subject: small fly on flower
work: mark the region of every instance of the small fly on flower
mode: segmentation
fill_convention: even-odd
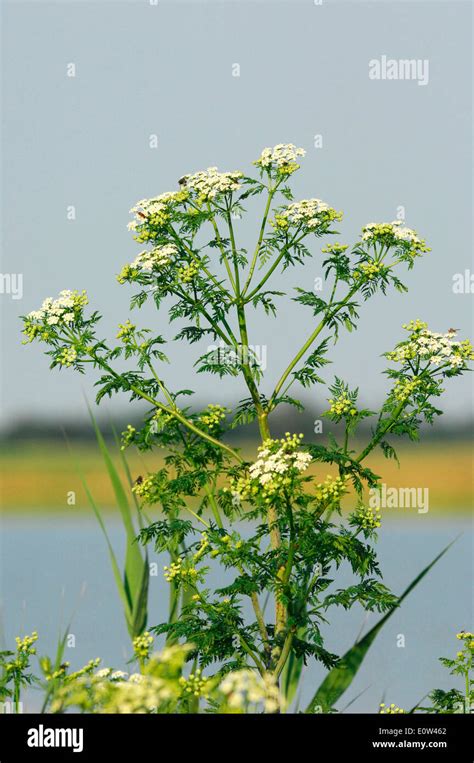
[[[140,475],[138,475],[134,483],[136,485],[141,485],[143,482],[143,477]]]

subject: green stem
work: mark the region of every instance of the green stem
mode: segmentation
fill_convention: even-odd
[[[274,505],[269,503],[267,513],[267,522],[269,529],[271,546],[274,551],[278,551],[281,547],[282,543],[281,539],[281,535],[278,522],[278,513]],[[277,596],[275,607],[275,633],[278,634],[284,629],[286,620],[286,609],[284,605]],[[263,411],[258,415],[258,422],[262,443],[271,438],[268,422],[268,416],[267,412]]]
[[[287,511],[290,530],[289,549],[287,562],[284,574],[282,580],[283,588],[288,584],[290,578],[294,560],[296,540],[295,536],[295,532],[292,509],[287,498]]]
[[[294,237],[290,242],[285,245],[265,275],[255,288],[253,289],[251,293],[246,296],[246,303],[250,302],[253,297],[259,292],[262,287],[271,276],[281,261],[284,255],[289,248],[294,245],[298,243],[306,237],[307,233],[305,233],[298,239],[296,233]]]
[[[201,523],[208,529],[210,528],[210,525],[201,517],[186,505],[184,507],[195,519]]]
[[[294,636],[294,632],[290,631],[287,635],[285,641],[281,654],[274,671],[274,675],[276,680],[279,678],[289,656]]]
[[[168,624],[172,624],[178,621],[179,615],[179,607],[180,593],[179,588],[174,581],[170,581],[169,602]],[[169,552],[171,563],[176,562],[179,556],[179,548],[177,544],[173,544]],[[166,637],[166,645],[171,645],[177,642],[177,638],[169,632]]]
[[[257,593],[252,591],[251,598],[252,604],[260,632],[266,651],[271,651],[271,649],[269,641],[269,637],[265,622],[258,598]]]
[[[162,381],[158,376],[154,367],[150,360],[146,362],[160,389],[168,402],[171,408],[176,409],[176,405],[166,387]]]
[[[392,416],[380,431],[371,441],[355,460],[356,462],[360,463],[376,446],[380,442],[384,436],[398,419],[401,413],[407,404],[407,401],[402,401],[395,410]]]
[[[261,675],[265,675],[266,671],[265,667],[263,663],[260,659],[253,651],[244,638],[239,632],[237,635],[239,639],[241,645],[244,650],[251,658],[254,662]]]
[[[213,215],[209,218],[210,220],[215,232],[216,238],[222,257],[230,282],[235,294],[238,295],[237,289],[227,256],[220,234],[216,221]],[[209,213],[211,213],[211,208],[209,203],[208,208]]]
[[[319,324],[287,367],[278,382],[271,396],[268,407],[270,411],[273,408],[274,402],[290,373],[309,348],[326,325],[326,319],[323,319]]]
[[[209,323],[215,333],[229,346],[237,346],[237,341],[228,323],[224,317],[221,318],[223,325],[228,333],[228,337],[221,329],[213,318],[209,314],[200,301],[196,299],[192,299],[182,290],[175,287],[173,291],[175,294],[189,303],[199,310]]]
[[[470,705],[470,685],[469,670],[470,669],[466,670],[465,679],[465,695],[466,699],[465,706],[465,713],[469,713],[471,712]]]
[[[344,454],[347,455],[348,453],[349,430],[347,422],[345,424],[344,449]]]
[[[330,320],[337,314],[342,307],[344,307],[356,291],[358,287],[353,287],[348,293],[342,302],[338,303],[335,309],[327,312],[324,317],[287,367],[280,378],[270,399],[267,410],[271,411],[274,405],[274,402],[290,373],[311,346],[317,337]]]
[[[213,492],[207,483],[205,485],[205,491],[208,497],[209,503],[211,507],[216,523],[221,530],[224,526],[222,520],[217,502],[216,501]]]
[[[162,403],[156,400],[133,384],[128,384],[129,390],[146,400],[156,407],[171,415],[188,429],[200,437],[223,450],[241,463],[245,462],[238,453],[228,446],[212,437],[212,436],[202,431],[175,409],[169,408]],[[89,351],[89,355],[97,362],[97,364],[117,378],[123,378],[117,373],[102,359],[98,357],[94,351]]]
[[[231,296],[226,289],[225,290],[219,282],[204,264],[200,258],[196,256],[192,249],[188,246],[185,243],[178,235],[172,226],[169,226],[171,234],[179,246],[183,248],[189,255],[195,264],[197,264],[214,284],[223,294],[227,299]]]
[[[252,280],[259,254],[265,231],[267,219],[270,211],[272,200],[279,184],[278,182],[273,188],[269,190],[268,196],[263,218],[257,243],[254,252],[247,280],[242,291],[242,295],[245,295],[249,287]]]
[[[237,315],[241,341],[242,353],[242,360],[241,364],[242,368],[242,372],[256,409],[258,416],[263,411],[260,399],[260,395],[256,384],[254,380],[252,371],[248,362],[248,358],[246,359],[245,355],[248,351],[249,342],[248,341],[248,333],[245,314],[245,309],[243,301],[237,302]]]
[[[19,714],[20,699],[20,682],[17,676],[18,675],[15,675],[14,682],[14,712],[15,714]]]
[[[238,263],[236,242],[234,232],[231,215],[230,206],[226,200],[226,216],[229,232],[231,242],[231,246],[233,258],[234,269],[234,273],[236,296],[239,297],[240,295],[240,277]]]

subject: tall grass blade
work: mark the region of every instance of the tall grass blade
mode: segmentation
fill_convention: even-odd
[[[122,520],[126,535],[126,543],[124,577],[124,585],[128,600],[131,613],[129,627],[129,631],[132,638],[138,635],[145,629],[147,618],[148,586],[149,578],[148,555],[143,558],[138,544],[136,540],[137,532],[133,523],[132,514],[126,492],[114,463],[112,457],[90,407],[88,406],[91,419],[99,446],[115,496]]]
[[[51,673],[58,671],[63,661],[64,654],[66,643],[70,629],[70,622],[64,631],[63,635],[58,637],[56,652],[54,663],[51,667]],[[47,712],[48,705],[54,694],[58,685],[60,684],[60,679],[54,678],[52,680],[48,681],[41,710],[41,714]]]
[[[123,582],[122,575],[110,540],[100,511],[94,499],[82,474],[80,474],[81,479],[85,492],[106,540],[112,569],[118,591],[124,608],[124,612],[129,632],[133,622],[132,614],[131,603]]]
[[[296,695],[300,680],[304,663],[303,657],[298,657],[292,652],[288,660],[282,673],[280,690],[285,700],[285,704],[287,708],[289,707]],[[298,635],[300,639],[304,637],[305,630],[304,627]]]
[[[328,674],[314,695],[305,712],[314,713],[316,708],[320,708],[319,712],[329,712],[351,684],[361,665],[371,645],[386,622],[398,608],[402,602],[449,549],[455,541],[448,544],[432,561],[428,566],[424,568],[399,597],[397,605],[390,609],[378,623],[361,639],[356,642],[352,648],[348,650],[341,659],[341,665],[332,669]]]

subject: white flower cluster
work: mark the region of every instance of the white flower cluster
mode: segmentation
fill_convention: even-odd
[[[404,227],[402,221],[396,220],[389,223],[370,223],[363,227],[362,240],[368,240],[377,238],[381,235],[386,234],[392,234],[396,239],[413,242],[421,243],[421,240],[413,229],[406,227]]]
[[[241,186],[240,181],[244,174],[240,171],[226,172],[219,172],[217,167],[210,167],[206,170],[200,171],[194,174],[187,175],[183,178],[183,182],[186,188],[196,192],[200,201],[212,200],[218,195],[238,190]]]
[[[394,351],[386,354],[389,359],[396,362],[404,362],[418,358],[423,361],[429,361],[430,365],[437,366],[447,362],[451,368],[459,368],[464,366],[466,361],[474,359],[473,347],[469,340],[460,341],[454,340],[458,333],[454,328],[445,333],[431,332],[427,327],[426,323],[417,320],[404,325],[406,329],[413,332],[408,342],[403,343],[396,347]]]
[[[154,249],[142,251],[131,264],[131,267],[137,269],[148,272],[151,272],[152,270],[164,267],[172,262],[178,251],[177,247],[173,244],[165,244],[167,245],[155,247]]]
[[[146,680],[144,675],[139,673],[134,673],[129,676],[129,682],[133,684],[137,684],[141,683],[145,680]]]
[[[69,290],[62,290],[57,299],[49,297],[44,300],[40,309],[29,313],[26,317],[31,321],[45,322],[49,325],[54,325],[73,322],[86,304],[88,304],[88,300],[85,290],[81,293]]]
[[[290,484],[293,476],[292,471],[301,472],[305,471],[313,459],[309,453],[298,450],[304,435],[286,433],[285,437],[279,440],[268,440],[258,449],[259,457],[249,468],[248,476],[243,476],[233,481],[231,489],[234,499],[247,500],[262,494],[265,500],[269,501],[272,494],[277,493],[283,488]]]
[[[415,341],[417,352],[421,358],[429,358],[432,365],[438,365],[443,361],[447,361],[454,367],[463,365],[463,359],[456,349],[462,344],[458,341],[452,341],[453,336],[456,336],[456,332],[443,334],[429,331],[427,330],[420,335]]]
[[[174,699],[174,692],[170,683],[162,678],[149,675],[137,674],[131,675],[127,681],[120,681],[115,683],[114,690],[107,698],[106,704],[100,712],[126,714],[155,712],[161,704]]]
[[[95,677],[100,680],[104,680],[107,679],[111,681],[124,681],[128,679],[128,673],[120,670],[114,671],[110,668],[104,668],[99,670],[95,672]]]
[[[291,468],[295,468],[300,472],[305,471],[308,467],[312,460],[311,454],[305,452],[291,453],[286,452],[283,448],[279,449],[276,453],[272,453],[268,448],[263,448],[260,452],[259,459],[249,468],[249,473],[252,479],[257,479],[262,487],[271,482],[276,474],[281,475],[285,474]]]
[[[374,243],[378,241],[391,245],[404,244],[408,244],[408,248],[412,254],[420,254],[431,250],[426,245],[426,241],[417,235],[416,231],[405,226],[401,220],[396,220],[389,223],[368,223],[362,230],[362,240]]]
[[[304,157],[306,153],[303,148],[298,148],[293,144],[278,144],[272,148],[268,147],[264,148],[258,160],[254,162],[257,166],[268,169],[274,166],[279,170],[285,171],[289,171],[289,174],[298,168],[297,157]]]
[[[315,229],[323,223],[329,220],[338,219],[342,219],[342,213],[336,211],[323,201],[316,198],[291,203],[284,211],[275,216],[275,222],[277,227],[288,227],[289,224],[298,225],[304,225],[309,229]]]
[[[228,674],[220,684],[219,689],[224,694],[226,703],[230,710],[236,712],[260,708],[267,713],[277,712],[281,706],[281,699],[279,691],[272,676],[268,674],[263,678],[248,668]]]
[[[164,224],[169,217],[170,209],[173,205],[184,201],[187,197],[187,192],[183,191],[177,191],[173,192],[165,192],[154,198],[150,199],[143,199],[139,201],[130,209],[130,213],[136,217],[127,224],[128,230],[135,231],[147,221],[155,223]]]

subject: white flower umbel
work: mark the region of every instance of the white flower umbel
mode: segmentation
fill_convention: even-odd
[[[172,208],[186,200],[188,195],[186,191],[182,191],[166,192],[154,198],[140,200],[130,209],[130,213],[134,215],[134,219],[128,223],[128,229],[135,232],[140,230],[145,223],[157,226],[163,225],[168,221]]]
[[[244,174],[240,171],[224,172],[219,172],[217,167],[209,167],[208,169],[185,176],[182,181],[187,189],[196,193],[200,202],[205,201],[209,201],[222,194],[229,193],[240,189],[241,185],[240,181]]]
[[[274,169],[281,174],[291,174],[300,167],[297,161],[298,157],[304,157],[306,152],[303,148],[298,148],[293,144],[278,144],[272,148],[268,147],[264,148],[259,158],[253,163],[265,170],[269,170]]]
[[[280,228],[286,228],[291,225],[304,227],[311,231],[317,228],[324,223],[342,219],[342,213],[338,212],[323,201],[314,197],[313,199],[307,199],[292,203],[282,211],[275,215],[275,227]]]
[[[368,223],[362,230],[362,240],[370,244],[374,244],[379,243],[385,246],[396,246],[400,247],[414,255],[419,255],[430,251],[430,248],[426,246],[426,242],[414,230],[407,227],[400,220],[396,220],[389,223]]]
[[[131,264],[132,268],[148,272],[165,267],[171,263],[175,257],[178,251],[177,247],[173,244],[165,244],[167,245],[155,247],[154,249],[141,252]]]
[[[257,460],[249,467],[248,476],[241,477],[232,483],[232,492],[242,500],[246,500],[260,493],[267,497],[280,491],[291,483],[292,478],[305,471],[313,460],[310,454],[299,449],[303,435],[286,433],[285,437],[280,440],[268,440],[259,448]]]
[[[44,300],[40,309],[29,313],[26,317],[30,322],[39,323],[45,323],[50,326],[74,322],[78,314],[82,313],[83,307],[88,304],[88,300],[85,290],[81,293],[77,291],[63,290],[56,299],[49,297]]]
[[[266,674],[263,678],[249,668],[229,673],[218,686],[225,699],[225,703],[231,712],[249,712],[261,710],[267,713],[275,713],[281,708],[282,700],[273,676]]]
[[[409,339],[399,344],[393,351],[386,354],[387,358],[395,362],[403,362],[418,360],[436,366],[448,364],[453,369],[464,367],[468,361],[474,359],[473,347],[469,340],[458,341],[454,338],[458,335],[455,329],[451,329],[445,333],[433,332],[428,329],[427,324],[418,319],[402,326],[411,333]]]

